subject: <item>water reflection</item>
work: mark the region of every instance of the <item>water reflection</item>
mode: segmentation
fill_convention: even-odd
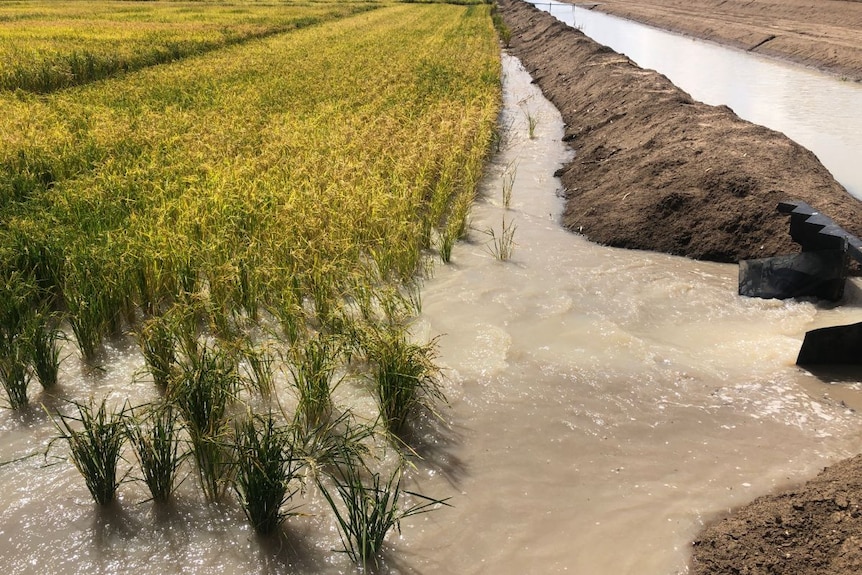
[[[812,151],[852,195],[862,199],[862,168],[857,158],[862,145],[862,84],[847,81],[800,66],[668,32],[601,13],[557,2],[535,2],[537,7],[549,12],[563,22],[577,27],[593,39],[627,56],[643,68],[657,70],[696,99],[711,105],[727,105],[742,118],[781,132]]]

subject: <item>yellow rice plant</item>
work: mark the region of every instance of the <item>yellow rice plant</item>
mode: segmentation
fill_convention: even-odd
[[[363,2],[329,2],[309,3],[286,0],[274,3],[208,1],[199,3],[170,2],[120,3],[103,0],[86,0],[71,2],[36,1],[0,3],[0,89],[18,89],[43,93],[108,77],[116,74],[178,59],[232,44],[308,26],[373,8],[376,4]]]
[[[431,230],[465,217],[464,207],[472,198],[495,125],[499,95],[498,49],[486,6],[418,5],[391,5],[328,23],[252,41],[114,79],[37,98],[20,92],[0,97],[0,210],[4,223],[0,243],[19,237],[46,255],[0,262],[2,269],[47,266],[69,308],[85,310],[101,334],[132,308],[151,313],[188,295],[208,301],[212,326],[228,333],[263,307],[289,323],[292,316],[300,325],[308,315],[327,326],[358,284],[373,289],[388,282],[410,282],[430,241]],[[98,342],[89,342],[83,354],[93,354]]]

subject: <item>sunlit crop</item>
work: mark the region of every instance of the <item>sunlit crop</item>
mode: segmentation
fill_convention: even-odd
[[[375,424],[397,434],[418,411],[434,411],[445,399],[431,344],[412,343],[406,324],[419,309],[418,285],[441,237],[450,245],[463,234],[495,128],[499,96],[499,49],[487,5],[331,3],[238,4],[239,17],[220,3],[86,3],[28,3],[0,7],[0,50],[50,44],[35,60],[12,54],[0,72],[24,79],[85,53],[149,58],[182,36],[202,43],[163,60],[121,64],[118,70],[31,87],[20,84],[0,93],[0,258],[2,335],[10,356],[28,337],[28,309],[38,310],[48,331],[41,355],[56,365],[58,338],[67,336],[92,368],[110,360],[104,343],[122,332],[136,335],[160,410],[145,420],[146,405],[123,423],[142,470],[155,499],[174,498],[176,472],[196,472],[204,499],[212,502],[236,492],[257,530],[275,530],[283,519],[288,479],[279,475],[283,461],[301,458],[308,474],[352,465],[377,439]],[[381,414],[359,419],[331,393],[345,379],[364,389],[374,379]],[[29,370],[24,381],[11,374],[10,405],[26,405]],[[24,13],[28,5],[42,8],[21,27],[4,28],[3,14]],[[401,484],[387,481],[396,498],[382,502],[394,521],[409,515],[393,508]],[[73,25],[92,34],[68,42],[59,30]],[[252,414],[237,423],[241,408],[278,415],[265,421]],[[21,40],[24,30],[39,29],[31,45]],[[378,550],[360,551],[363,564]],[[84,5],[102,9],[87,17]],[[393,520],[379,529],[381,542]]]

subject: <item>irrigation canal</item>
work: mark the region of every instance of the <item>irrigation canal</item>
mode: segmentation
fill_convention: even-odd
[[[547,573],[665,575],[686,572],[691,541],[705,521],[784,484],[815,474],[826,464],[858,451],[862,419],[840,402],[846,387],[824,384],[793,365],[806,329],[862,320],[860,285],[849,285],[846,305],[830,309],[806,302],[748,299],[737,296],[737,266],[596,246],[556,225],[561,206],[552,172],[566,159],[560,118],[514,59],[505,59],[505,123],[510,135],[485,184],[485,200],[474,208],[472,241],[456,246],[452,265],[440,267],[423,292],[423,318],[429,335],[442,334],[442,359],[448,370],[455,444],[440,448],[441,471],[458,493],[453,508],[426,518],[411,561],[425,573]],[[503,218],[517,226],[513,260],[499,263],[488,252],[482,230],[493,227],[499,236]],[[502,207],[502,191],[514,165],[516,172],[511,210]],[[537,119],[534,139],[528,138],[530,117]]]
[[[438,265],[423,289],[423,313],[414,326],[418,338],[440,336],[440,361],[446,370],[445,389],[451,405],[441,413],[449,426],[426,434],[412,489],[438,497],[451,497],[452,507],[405,520],[402,535],[391,537],[393,552],[383,573],[665,575],[686,572],[690,542],[705,520],[788,482],[796,481],[858,450],[862,419],[841,401],[843,390],[860,384],[827,385],[793,366],[805,330],[862,320],[862,288],[853,282],[845,305],[831,309],[807,302],[754,300],[736,296],[737,268],[657,254],[600,247],[564,230],[557,224],[562,205],[553,173],[567,158],[559,113],[544,99],[515,59],[504,56],[504,141],[482,185],[484,197],[474,206],[470,238],[454,247],[451,265]],[[237,505],[206,505],[193,496],[194,486],[182,486],[176,506],[162,511],[148,503],[142,487],[123,485],[118,507],[97,510],[72,464],[38,457],[3,466],[0,505],[0,565],[5,573],[196,573],[357,573],[340,548],[334,523],[320,495],[307,494],[302,516],[287,521],[284,540],[269,547],[257,540]],[[72,397],[100,397],[110,392],[134,405],[152,399],[152,384],[134,376],[143,365],[132,341],[109,349],[104,369],[88,373],[74,359],[64,362],[64,386]],[[57,431],[39,410],[25,415],[0,409],[0,462],[41,450]],[[490,253],[488,229],[500,235],[504,222],[515,226],[513,258],[501,263]],[[369,394],[340,387],[337,402],[372,415]],[[501,195],[511,181],[512,201],[506,210]]]
[[[576,27],[594,40],[626,55],[641,67],[658,71],[694,98],[711,105],[727,105],[742,118],[781,132],[815,153],[827,169],[856,197],[862,199],[862,165],[858,162],[862,144],[862,84],[848,81],[791,63],[676,34],[595,11],[552,0],[535,0],[534,4],[566,24]]]

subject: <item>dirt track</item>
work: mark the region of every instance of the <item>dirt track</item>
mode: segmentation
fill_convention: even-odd
[[[698,104],[662,76],[636,67],[629,61],[518,0],[499,0],[500,11],[512,31],[511,51],[520,58],[544,92],[563,114],[567,138],[577,155],[561,172],[567,195],[565,225],[597,242],[623,247],[662,251],[698,258],[731,261],[797,251],[787,232],[787,220],[775,212],[776,202],[787,197],[802,199],[829,215],[848,230],[862,237],[862,204],[848,195],[811,153],[778,133],[740,120],[729,109]],[[691,569],[692,575],[849,575],[862,573],[862,459],[861,455],[828,468],[820,477],[792,490],[759,499],[707,527],[695,543]],[[659,6],[693,14],[717,11],[724,5],[743,5],[735,0],[612,0],[602,8],[621,14],[623,8]],[[837,50],[834,63],[823,56],[832,52],[822,47],[794,49],[800,54],[809,54],[805,63],[860,78],[862,57],[853,50],[862,44],[857,35],[856,45]],[[752,1],[744,7],[792,6],[798,22],[820,25],[817,12],[805,12],[802,0]],[[740,46],[760,42],[753,36],[739,36],[741,28],[713,21],[712,39],[739,38]],[[852,14],[862,14],[862,4],[819,0],[816,4],[847,6]],[[661,25],[655,8],[651,22]],[[676,15],[677,30],[685,19]],[[774,39],[757,48],[762,52]],[[852,24],[862,31],[862,21]]]
[[[601,0],[594,9],[677,32],[792,61],[820,69],[851,80],[862,81],[862,2],[842,0]]]

